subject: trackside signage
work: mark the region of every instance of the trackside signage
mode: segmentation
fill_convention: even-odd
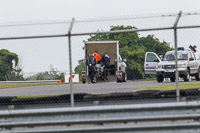
[[[72,77],[72,82],[79,82],[79,74],[73,74]],[[65,76],[65,83],[70,83],[70,75],[68,74],[66,75]]]

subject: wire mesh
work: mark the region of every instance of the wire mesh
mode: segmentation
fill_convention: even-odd
[[[157,83],[157,74],[145,74],[145,52],[152,52],[164,56],[165,52],[169,51],[174,49],[174,33],[173,29],[174,23],[178,15],[176,12],[171,14],[158,14],[139,16],[125,16],[117,17],[75,20],[72,30],[71,43],[72,49],[72,60],[73,84],[72,88],[74,93],[75,106],[96,105],[140,103],[155,102],[165,102],[176,101],[176,87],[173,78],[168,77],[164,79],[162,83]],[[63,84],[57,83],[48,83],[42,86],[36,84],[31,87],[23,87],[16,84],[7,89],[1,89],[0,92],[2,105],[8,105],[12,104],[21,105],[25,104],[31,106],[34,104],[47,104],[51,103],[55,106],[70,105],[69,64],[68,33],[70,21],[47,21],[45,22],[32,22],[5,24],[0,25],[0,49],[6,49],[18,55],[19,59],[18,70],[21,69],[20,74],[24,77],[20,80],[62,80]],[[199,38],[198,40],[199,13],[193,13],[183,13],[178,26],[198,26],[188,29],[178,29],[178,47],[183,47],[188,48],[189,45],[197,45],[196,57],[199,57]],[[110,67],[108,70],[108,81],[105,77],[105,65],[101,62],[97,63],[99,67],[95,66],[95,78],[96,83],[92,83],[88,84],[88,71],[86,63],[88,59],[88,52],[92,53],[97,50],[99,52],[101,59],[106,51],[110,57]],[[181,100],[198,100],[199,90],[199,84],[195,79],[195,73],[191,77],[192,82],[185,82],[180,77]],[[88,41],[119,41],[113,45],[119,45],[119,49],[112,48],[99,44],[88,50],[85,44]],[[121,64],[124,61],[126,65],[126,71],[123,73]],[[122,70],[121,76],[125,78],[120,82],[119,76]],[[16,80],[16,70],[14,79],[8,78],[5,80]],[[133,30],[125,33],[124,30]],[[153,68],[157,67],[154,64]]]

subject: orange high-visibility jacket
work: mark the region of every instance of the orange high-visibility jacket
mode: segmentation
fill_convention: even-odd
[[[96,61],[99,62],[100,60],[100,55],[96,52],[92,53],[94,54],[94,58],[96,58]]]

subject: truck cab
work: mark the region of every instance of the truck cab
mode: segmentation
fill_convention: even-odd
[[[175,74],[176,70],[175,59],[175,51],[170,51],[166,52],[164,57],[163,60],[160,59],[156,53],[151,52],[147,52],[145,56],[145,61],[144,66],[145,74],[156,74],[157,80],[159,82],[163,82],[164,80],[164,78],[170,78],[171,83],[172,82],[175,82]],[[186,50],[182,47],[180,48],[178,48],[178,53],[177,57],[178,63],[178,67],[179,77],[183,78],[184,82],[189,81],[191,76],[195,76],[195,77],[197,81],[200,80],[200,66],[199,68],[200,61],[196,59],[195,52],[190,50]]]

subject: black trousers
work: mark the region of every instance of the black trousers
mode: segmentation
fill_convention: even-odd
[[[109,67],[104,67],[103,76],[104,74],[104,79],[107,79],[108,77]]]
[[[91,82],[93,82],[95,74],[95,70],[89,70],[89,75],[88,75]]]

